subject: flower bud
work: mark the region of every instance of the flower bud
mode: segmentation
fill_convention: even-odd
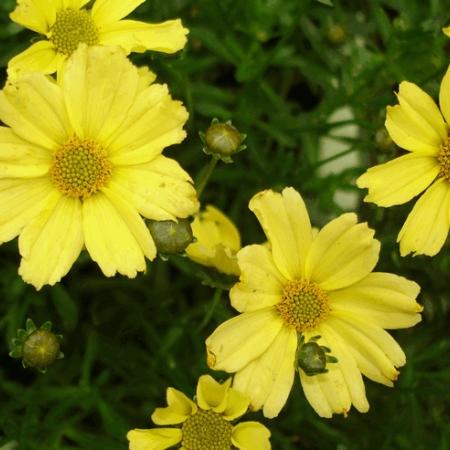
[[[299,343],[299,347],[297,353],[297,360],[298,368],[302,369],[306,375],[311,376],[328,372],[327,363],[333,363],[337,362],[337,358],[326,354],[331,352],[331,350],[324,346],[320,346],[317,342],[320,338],[320,336],[312,337],[309,342],[305,343],[304,341],[304,337],[302,336]]]
[[[341,45],[345,42],[346,38],[346,32],[344,28],[340,25],[338,24],[333,24],[328,28],[327,33],[327,37],[330,43],[337,46]]]
[[[58,359],[62,359],[63,355],[60,351],[60,342],[63,336],[54,334],[51,330],[52,325],[51,322],[46,322],[38,329],[32,320],[28,319],[26,323],[26,329],[19,329],[13,341],[13,347],[9,355],[14,358],[22,358],[22,363],[23,367],[31,367],[43,372]]]
[[[227,163],[232,162],[231,156],[245,149],[247,147],[241,143],[246,139],[246,135],[240,133],[232,124],[230,120],[221,124],[217,119],[213,119],[212,123],[205,133],[200,132],[200,136],[205,146],[202,150],[207,154],[208,154]]]
[[[163,254],[173,254],[182,253],[185,249],[193,240],[193,235],[189,219],[179,219],[178,222],[168,220],[164,221],[150,221],[148,225],[151,234],[153,238],[158,251]]]

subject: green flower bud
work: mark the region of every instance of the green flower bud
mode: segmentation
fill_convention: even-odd
[[[60,342],[63,336],[54,334],[51,330],[52,326],[51,322],[46,322],[38,329],[32,320],[28,319],[26,323],[26,329],[18,329],[16,336],[12,341],[13,347],[9,355],[14,358],[21,358],[23,367],[31,367],[43,372],[58,359],[62,359],[63,355],[60,351]]]
[[[205,146],[203,149],[204,152],[216,158],[228,163],[232,162],[231,156],[245,149],[247,147],[241,143],[246,139],[246,135],[240,133],[232,124],[230,120],[221,124],[217,119],[213,119],[212,123],[205,133],[200,132],[200,136]]]
[[[297,360],[298,368],[303,370],[306,375],[311,376],[328,372],[327,363],[333,363],[338,362],[336,358],[326,353],[332,352],[329,348],[324,346],[320,346],[317,342],[320,338],[320,336],[315,336],[311,338],[309,342],[305,343],[303,335],[300,337],[297,353]]]
[[[334,45],[341,45],[345,42],[346,38],[346,32],[344,28],[340,25],[338,24],[333,24],[328,28],[327,33],[327,37],[330,43]]]
[[[151,234],[153,238],[158,251],[163,254],[173,254],[182,253],[193,240],[193,235],[189,219],[180,219],[176,222],[167,220],[165,221],[150,221],[148,225]]]

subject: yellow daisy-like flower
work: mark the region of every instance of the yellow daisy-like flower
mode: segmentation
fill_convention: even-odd
[[[168,406],[164,408],[157,408],[152,415],[153,422],[158,425],[172,425],[176,427],[168,428],[156,428],[144,430],[139,429],[131,430],[127,435],[130,445],[130,450],[162,450],[175,446],[182,450],[229,450],[233,449],[250,450],[271,450],[269,430],[260,423],[251,421],[235,424],[231,423],[246,413],[249,403],[249,399],[238,391],[230,387],[231,378],[221,384],[217,382],[209,375],[204,375],[199,378],[195,403],[181,392],[173,388],[167,388],[167,400]]]
[[[400,104],[387,107],[386,127],[392,140],[400,147],[410,152],[386,163],[372,167],[357,180],[357,185],[361,188],[368,188],[368,194],[364,200],[385,207],[406,203],[414,197],[424,192],[414,206],[398,235],[397,240],[400,244],[400,252],[402,256],[412,253],[433,256],[439,252],[446,240],[450,226],[450,141],[448,125],[450,121],[450,71],[448,70],[441,83],[439,99],[440,111],[431,97],[414,84],[402,81],[397,96]]]
[[[19,236],[19,248],[22,258],[19,271],[23,279],[39,289],[45,284],[53,284],[66,274],[84,247],[106,276],[112,276],[117,272],[132,277],[146,268],[145,257],[151,260],[156,256],[156,248],[142,216],[156,220],[174,220],[178,217],[186,217],[198,211],[198,201],[189,176],[175,161],[161,155],[164,147],[181,142],[186,134],[182,128],[189,115],[180,102],[172,100],[165,85],[147,84],[149,77],[130,63],[123,50],[117,47],[86,46],[81,45],[64,67],[60,85],[41,73],[30,74],[9,83],[0,93],[0,120],[9,127],[0,127],[0,243]]]
[[[36,71],[49,74],[59,71],[66,60],[77,48],[80,43],[91,45],[116,45],[122,47],[127,53],[153,50],[168,53],[174,53],[184,47],[188,30],[183,27],[179,19],[167,21],[159,24],[148,24],[143,22],[122,19],[146,0],[95,0],[91,10],[83,9],[90,0],[18,0],[16,9],[10,14],[11,20],[46,37],[46,39],[34,43],[28,49],[11,59],[8,66],[9,77],[16,77],[26,72]]]
[[[237,263],[236,254],[241,247],[241,242],[239,232],[233,222],[224,214],[214,206],[208,205],[203,212],[197,214],[191,226],[196,241],[188,246],[186,250],[187,257],[200,264],[216,268],[220,272],[231,275],[239,275],[239,269]]]
[[[262,409],[266,417],[276,417],[284,405],[291,390],[303,342],[320,335],[320,347],[327,347],[338,361],[326,365],[328,372],[310,376],[300,369],[300,380],[307,399],[321,417],[331,417],[333,413],[347,414],[352,404],[360,411],[365,413],[369,407],[361,374],[377,382],[391,386],[398,375],[397,367],[405,365],[405,356],[399,345],[384,329],[390,329],[410,327],[420,321],[421,306],[414,302],[420,288],[416,283],[394,274],[372,272],[378,260],[380,244],[373,237],[374,232],[364,223],[357,223],[356,214],[347,213],[330,222],[317,233],[313,232],[305,205],[299,193],[292,188],[285,188],[281,194],[268,190],[259,193],[252,198],[249,205],[261,224],[270,244],[270,248],[264,245],[245,246],[237,255],[241,273],[239,282],[230,291],[231,304],[242,314],[221,324],[206,341],[209,365],[213,369],[236,373],[233,386],[250,397],[252,409]]]

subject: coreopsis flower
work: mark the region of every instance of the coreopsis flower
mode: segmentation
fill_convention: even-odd
[[[239,270],[236,258],[236,253],[241,247],[240,234],[233,222],[224,214],[219,210],[213,206],[207,204],[206,209],[196,215],[191,226],[196,242],[189,245],[186,249],[187,256],[192,260],[202,265],[213,267],[223,273],[231,275],[239,275]]]
[[[156,248],[142,216],[156,220],[174,220],[194,214],[198,208],[198,201],[189,176],[175,161],[162,155],[163,148],[184,140],[185,132],[182,128],[188,116],[181,102],[171,99],[166,85],[147,84],[148,77],[130,63],[123,50],[118,47],[85,46],[81,45],[65,66],[59,83],[38,72],[10,81],[0,93],[0,120],[8,127],[0,127],[0,243],[19,236],[19,250],[22,257],[19,272],[25,281],[39,289],[45,284],[53,284],[67,273],[84,247],[106,276],[112,276],[117,272],[132,277],[146,268],[145,258],[155,259]]]
[[[173,447],[185,450],[207,450],[211,449],[224,450],[238,449],[245,450],[270,450],[270,433],[268,429],[258,422],[250,421],[233,424],[237,419],[246,413],[249,403],[249,399],[238,391],[230,387],[231,378],[222,383],[217,383],[210,375],[202,375],[198,382],[195,402],[191,400],[183,393],[173,388],[167,388],[167,400],[168,406],[164,408],[157,408],[152,415],[152,419],[155,424],[163,426],[171,425],[172,427],[131,430],[127,435],[130,450],[145,450],[154,449],[162,450]]]
[[[450,74],[448,70],[441,83],[439,99],[440,111],[431,97],[414,84],[402,81],[397,95],[399,104],[387,107],[386,128],[395,144],[410,152],[386,163],[372,167],[356,180],[359,188],[368,188],[368,194],[364,200],[385,207],[402,204],[421,194],[411,211],[399,233],[397,240],[400,244],[400,252],[402,256],[412,253],[433,256],[439,252],[446,240],[449,231],[450,191],[450,141],[448,131],[450,120]]]
[[[421,306],[414,301],[420,289],[416,283],[390,273],[372,272],[378,260],[380,245],[373,237],[374,233],[365,223],[358,223],[355,213],[346,213],[328,223],[317,233],[313,232],[305,205],[299,193],[292,188],[285,188],[281,194],[268,190],[256,194],[250,201],[250,208],[256,215],[271,245],[249,245],[240,250],[237,256],[241,273],[240,280],[230,291],[231,303],[241,314],[221,324],[206,341],[209,366],[214,369],[235,373],[233,387],[250,397],[253,410],[263,409],[264,416],[276,417],[287,400],[294,380],[294,374],[297,369],[305,396],[318,414],[323,417],[331,417],[333,413],[347,414],[352,404],[362,413],[369,409],[362,374],[375,381],[391,387],[398,374],[397,367],[405,365],[405,354],[397,343],[384,329],[408,328],[420,321]]]
[[[172,20],[157,24],[150,24],[133,20],[122,20],[130,13],[146,0],[96,0],[90,10],[83,8],[90,0],[18,0],[16,9],[10,14],[11,20],[42,35],[43,39],[36,42],[23,52],[11,59],[8,66],[8,73],[13,78],[25,72],[37,71],[47,74],[51,74],[59,70],[67,59],[77,48],[80,43],[90,45],[116,45],[122,47],[127,53],[153,50],[168,53],[174,53],[184,47],[188,30],[183,27],[179,19]]]

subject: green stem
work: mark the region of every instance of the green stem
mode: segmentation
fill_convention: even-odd
[[[218,288],[217,288],[214,293],[210,306],[210,307],[207,311],[201,323],[198,327],[198,330],[202,330],[209,322],[220,300],[222,292],[222,289]]]
[[[196,189],[198,198],[201,198],[200,197],[206,186],[214,170],[218,160],[217,158],[212,157],[207,165],[200,175],[196,183]]]

